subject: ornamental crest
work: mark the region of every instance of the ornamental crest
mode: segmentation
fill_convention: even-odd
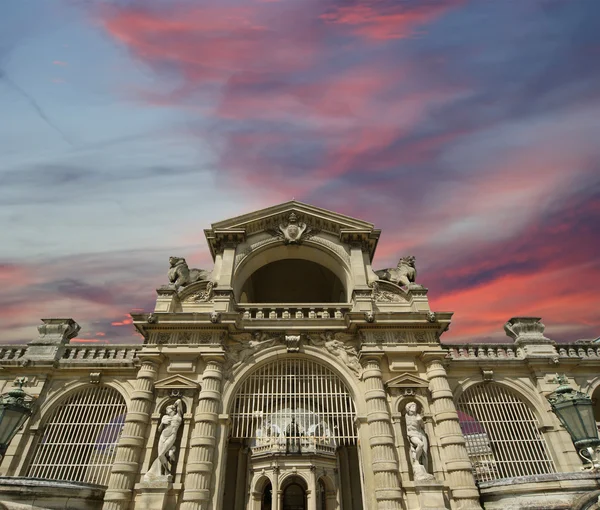
[[[268,229],[267,232],[274,236],[282,239],[285,244],[301,244],[301,242],[317,234],[318,230],[307,226],[307,224],[301,221],[298,221],[296,214],[292,212],[288,217],[287,221],[279,224],[277,229]]]

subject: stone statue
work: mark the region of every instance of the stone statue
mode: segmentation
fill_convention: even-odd
[[[166,407],[165,414],[162,416],[159,428],[160,435],[158,443],[158,454],[156,458],[148,471],[144,476],[144,481],[151,481],[162,478],[168,478],[170,471],[170,465],[175,459],[176,448],[174,444],[176,440],[178,431],[183,421],[183,404],[180,398],[173,404]]]
[[[413,256],[401,257],[396,268],[391,268],[375,271],[375,273],[379,279],[389,281],[397,285],[407,287],[412,283],[414,283],[416,278],[415,257]]]
[[[184,258],[176,257],[170,257],[169,259],[170,267],[168,273],[169,282],[171,286],[178,290],[182,287],[198,281],[207,280],[212,283],[210,279],[212,272],[210,271],[199,269],[189,269],[189,268]]]
[[[323,347],[334,356],[338,358],[349,368],[359,376],[362,374],[362,367],[358,359],[358,353],[355,347],[346,343],[354,339],[353,335],[338,332],[338,333],[327,332],[323,334],[310,335],[311,342],[318,347]]]
[[[406,435],[410,442],[410,456],[414,474],[415,480],[419,481],[430,480],[434,479],[433,475],[428,473],[428,440],[423,427],[423,418],[417,411],[417,404],[414,402],[409,402],[405,407]]]

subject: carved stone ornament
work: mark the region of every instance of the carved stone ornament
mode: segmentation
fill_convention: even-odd
[[[161,418],[159,429],[160,435],[158,443],[158,454],[147,473],[144,476],[144,481],[150,482],[160,480],[171,481],[170,478],[171,465],[175,463],[177,449],[175,445],[177,437],[177,433],[183,421],[183,402],[179,399],[174,404],[167,406],[165,413]]]
[[[428,473],[428,439],[423,427],[423,418],[417,411],[417,404],[414,402],[409,402],[405,408],[406,436],[409,441],[410,451],[410,459],[413,470],[415,481],[423,481],[434,480],[434,476]]]
[[[301,336],[299,335],[286,335],[285,338],[287,346],[287,352],[291,353],[295,352],[299,352],[300,342]]]
[[[265,349],[282,342],[283,335],[278,333],[255,332],[253,333],[248,333],[230,334],[229,336],[235,343],[227,348],[227,357],[226,370],[234,370],[247,361],[259,350]]]
[[[431,311],[428,311],[427,314],[427,320],[432,323],[436,322],[436,316],[435,312]]]
[[[212,323],[218,323],[220,320],[220,313],[214,311],[210,313],[210,319]]]
[[[366,311],[364,315],[365,315],[365,318],[366,322],[371,323],[372,323],[375,321],[375,317],[373,312],[371,311]]]
[[[190,269],[184,258],[176,257],[170,257],[169,262],[170,266],[168,271],[169,287],[179,291],[181,288],[193,283],[204,280],[211,281],[211,271],[199,269]]]
[[[210,301],[213,297],[214,293],[214,288],[217,284],[209,280],[205,290],[197,292],[193,294],[189,297],[185,299],[185,301],[200,302],[206,302]]]
[[[409,287],[411,283],[414,283],[416,278],[415,257],[413,256],[401,257],[396,268],[388,268],[376,271],[375,273],[379,279],[388,281],[402,287]]]
[[[101,374],[100,372],[92,372],[88,375],[90,375],[90,383],[93,384],[100,384]]]
[[[349,343],[354,341],[356,336],[349,334],[340,332],[336,333],[328,332],[323,333],[310,334],[309,338],[312,345],[326,349],[330,353],[335,357],[342,361],[346,366],[360,378],[362,374],[363,368],[359,361],[357,349]]]
[[[389,303],[399,303],[405,301],[400,295],[392,292],[380,290],[378,287],[374,292],[374,298],[376,302]]]
[[[285,244],[300,244],[305,240],[317,234],[321,230],[309,227],[306,223],[299,221],[295,213],[291,212],[286,221],[278,225],[278,229],[268,229],[265,231],[273,236],[281,238]]]

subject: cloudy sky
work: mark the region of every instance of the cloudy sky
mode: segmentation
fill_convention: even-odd
[[[72,317],[82,325],[81,339],[138,342],[127,313],[134,309],[152,310],[156,287],[165,283],[169,255],[185,256],[192,267],[208,267],[210,259],[202,230],[217,221],[293,198],[370,221],[383,230],[374,266],[394,265],[400,255],[416,254],[421,284],[427,285],[433,309],[456,311],[447,341],[505,340],[501,326],[512,315],[542,316],[549,337],[564,340],[600,337],[600,1],[586,0],[2,0],[0,16],[0,342],[15,343],[34,339],[40,317]]]

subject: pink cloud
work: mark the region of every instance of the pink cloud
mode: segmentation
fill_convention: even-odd
[[[329,23],[351,27],[353,33],[368,39],[381,41],[411,37],[417,34],[423,26],[434,21],[448,11],[464,3],[463,1],[456,1],[446,0],[434,2],[425,2],[408,4],[401,2],[388,2],[380,0],[363,0],[349,5],[338,6],[334,9],[322,15],[322,19]]]
[[[126,318],[120,321],[111,322],[111,326],[127,326],[133,324],[133,320],[129,314],[124,315]]]
[[[510,317],[522,315],[540,316],[547,327],[547,335],[552,336],[552,326],[556,327],[563,335],[565,328],[571,327],[572,331],[600,329],[600,319],[589,319],[597,316],[596,295],[600,280],[600,266],[587,264],[582,266],[569,266],[562,268],[545,270],[527,275],[508,275],[482,285],[438,296],[429,296],[434,310],[456,311],[450,331],[443,336],[445,341],[475,340],[493,335],[499,341],[504,341],[503,325]],[[572,281],[582,274],[586,274],[586,285],[573,287]]]
[[[63,66],[67,66],[68,64],[67,62],[58,60],[54,60],[52,63],[54,64],[52,65]]]

